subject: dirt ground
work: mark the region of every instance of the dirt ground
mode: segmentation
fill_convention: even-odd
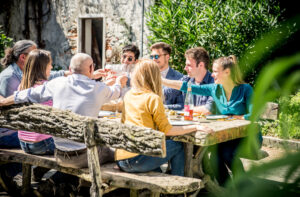
[[[242,159],[242,161],[247,172],[253,165],[258,165],[269,162],[270,161],[275,160],[285,155],[286,151],[279,149],[272,148],[266,147],[264,147],[261,149],[267,152],[269,156],[265,158],[258,161],[249,160],[245,159]],[[285,168],[276,169],[276,171],[273,171],[266,174],[261,177],[262,178],[278,182],[283,182],[284,180],[284,175],[287,169]],[[125,189],[119,189],[104,195],[104,197],[126,197],[130,195],[129,190]],[[22,179],[22,175],[20,174],[15,177],[16,182],[17,181],[18,185],[21,185]],[[4,191],[0,191],[0,197],[10,197]],[[46,178],[50,176],[55,172],[51,171],[45,175]],[[300,174],[300,169],[296,172]],[[33,185],[37,187],[37,184]],[[200,196],[204,196],[206,195],[202,195]]]

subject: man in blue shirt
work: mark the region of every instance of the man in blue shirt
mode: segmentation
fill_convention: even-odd
[[[183,76],[182,74],[177,71],[173,70],[169,65],[169,61],[171,52],[171,47],[167,43],[161,42],[159,42],[154,44],[150,47],[151,53],[150,58],[154,60],[158,65],[161,72],[162,77],[168,79],[174,80],[178,80],[182,78]],[[164,100],[164,104],[165,108],[175,110],[179,110],[183,109],[184,103],[183,97],[181,91],[166,87],[163,86]]]
[[[197,48],[192,48],[187,50],[185,53],[186,62],[185,69],[188,75],[183,76],[182,81],[187,81],[185,82],[191,81],[192,84],[202,85],[207,84],[214,83],[214,80],[211,74],[208,70],[208,66],[210,61],[208,53],[204,48],[200,47],[195,47]],[[194,99],[194,112],[197,112],[204,115],[208,115],[212,113],[213,109],[213,98],[209,96],[195,95],[193,95]],[[183,98],[185,98],[186,94],[187,93],[183,93]]]

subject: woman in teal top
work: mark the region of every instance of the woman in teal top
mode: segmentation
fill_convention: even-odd
[[[236,118],[242,119],[246,119],[247,121],[250,117],[250,112],[252,111],[251,96],[253,92],[253,91],[252,87],[248,84],[241,84],[237,86],[234,86],[231,93],[231,96],[228,101],[227,99],[224,88],[221,84],[209,84],[205,85],[192,85],[192,94],[197,94],[205,96],[212,96],[214,100],[216,108],[216,114],[230,115],[240,115]],[[183,82],[181,89],[181,91],[187,92],[187,82]]]
[[[252,109],[251,98],[253,91],[251,86],[243,81],[235,56],[231,56],[227,57],[222,57],[214,61],[213,66],[213,71],[212,76],[215,80],[215,84],[201,85],[192,85],[192,93],[202,95],[213,97],[216,107],[216,114],[229,115],[233,115],[234,118],[239,119],[249,119]],[[223,185],[229,177],[230,177],[226,166],[232,171],[233,175],[245,172],[242,163],[239,158],[235,158],[236,156],[237,149],[241,142],[241,139],[238,139],[218,144],[216,148],[216,152],[212,152],[211,158],[215,165],[216,177],[220,184]],[[187,84],[186,82],[163,79],[163,85],[186,92],[187,90]],[[232,170],[232,164],[234,159],[236,159],[235,168]],[[259,138],[260,146],[262,141],[261,135],[260,133]]]

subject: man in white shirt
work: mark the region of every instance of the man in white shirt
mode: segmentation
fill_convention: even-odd
[[[116,79],[116,83],[111,88],[104,83],[91,80],[96,77],[93,76],[94,68],[93,60],[88,54],[78,53],[71,59],[70,68],[69,68],[72,74],[67,77],[58,77],[38,87],[15,92],[12,96],[0,100],[0,106],[5,105],[28,102],[40,103],[52,99],[53,101],[53,107],[65,110],[70,110],[75,113],[86,116],[94,117],[98,117],[99,110],[103,103],[107,102],[120,96],[121,88],[125,86],[127,81],[127,76],[120,76]],[[101,147],[99,154],[101,155],[100,162],[104,162],[113,160],[113,155],[109,149]],[[65,165],[71,165],[72,163],[79,164],[75,167],[83,167],[87,165],[87,160],[83,159],[73,158],[70,156],[70,161]],[[65,176],[60,173],[55,173],[56,177],[52,176],[55,183],[58,184],[66,180]],[[83,144],[78,148],[73,149],[68,152],[81,151],[86,146]],[[55,143],[57,149],[62,149],[59,144]],[[101,76],[101,71],[98,71],[97,76]],[[63,148],[64,152],[67,149]],[[103,77],[105,74],[103,71]]]
[[[15,92],[13,96],[14,100],[13,103],[18,103],[31,102],[38,103],[53,99],[53,107],[65,110],[70,110],[81,115],[93,117],[97,117],[100,108],[102,104],[109,101],[109,100],[118,98],[120,95],[121,86],[126,86],[127,76],[120,76],[116,79],[116,83],[111,88],[104,83],[92,80],[93,76],[94,68],[93,60],[88,54],[78,53],[71,59],[70,67],[71,75],[67,77],[59,77],[48,82],[43,85],[37,87]],[[11,96],[3,100],[6,100],[12,104]]]

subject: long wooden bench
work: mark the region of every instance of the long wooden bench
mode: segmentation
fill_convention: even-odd
[[[165,154],[165,135],[161,132],[146,128],[118,123],[114,121],[91,118],[78,115],[69,111],[65,111],[37,104],[24,104],[22,105],[14,105],[0,108],[0,123],[1,127],[17,130],[22,130],[33,131],[86,143],[88,151],[88,160],[89,168],[83,169],[78,169],[66,168],[58,165],[53,156],[39,156],[24,153],[22,150],[16,150],[0,149],[0,161],[5,162],[18,162],[23,164],[23,189],[22,194],[28,194],[31,182],[31,165],[54,169],[59,171],[77,176],[92,183],[90,191],[90,196],[101,196],[113,187],[130,188],[132,196],[137,195],[137,191],[141,189],[148,189],[152,192],[152,196],[159,196],[160,193],[173,194],[187,193],[199,190],[205,186],[200,179],[176,176],[154,172],[144,173],[127,173],[113,168],[114,164],[107,164],[100,166],[96,145],[104,145],[116,148],[121,148],[129,151],[146,155],[163,157]]]

